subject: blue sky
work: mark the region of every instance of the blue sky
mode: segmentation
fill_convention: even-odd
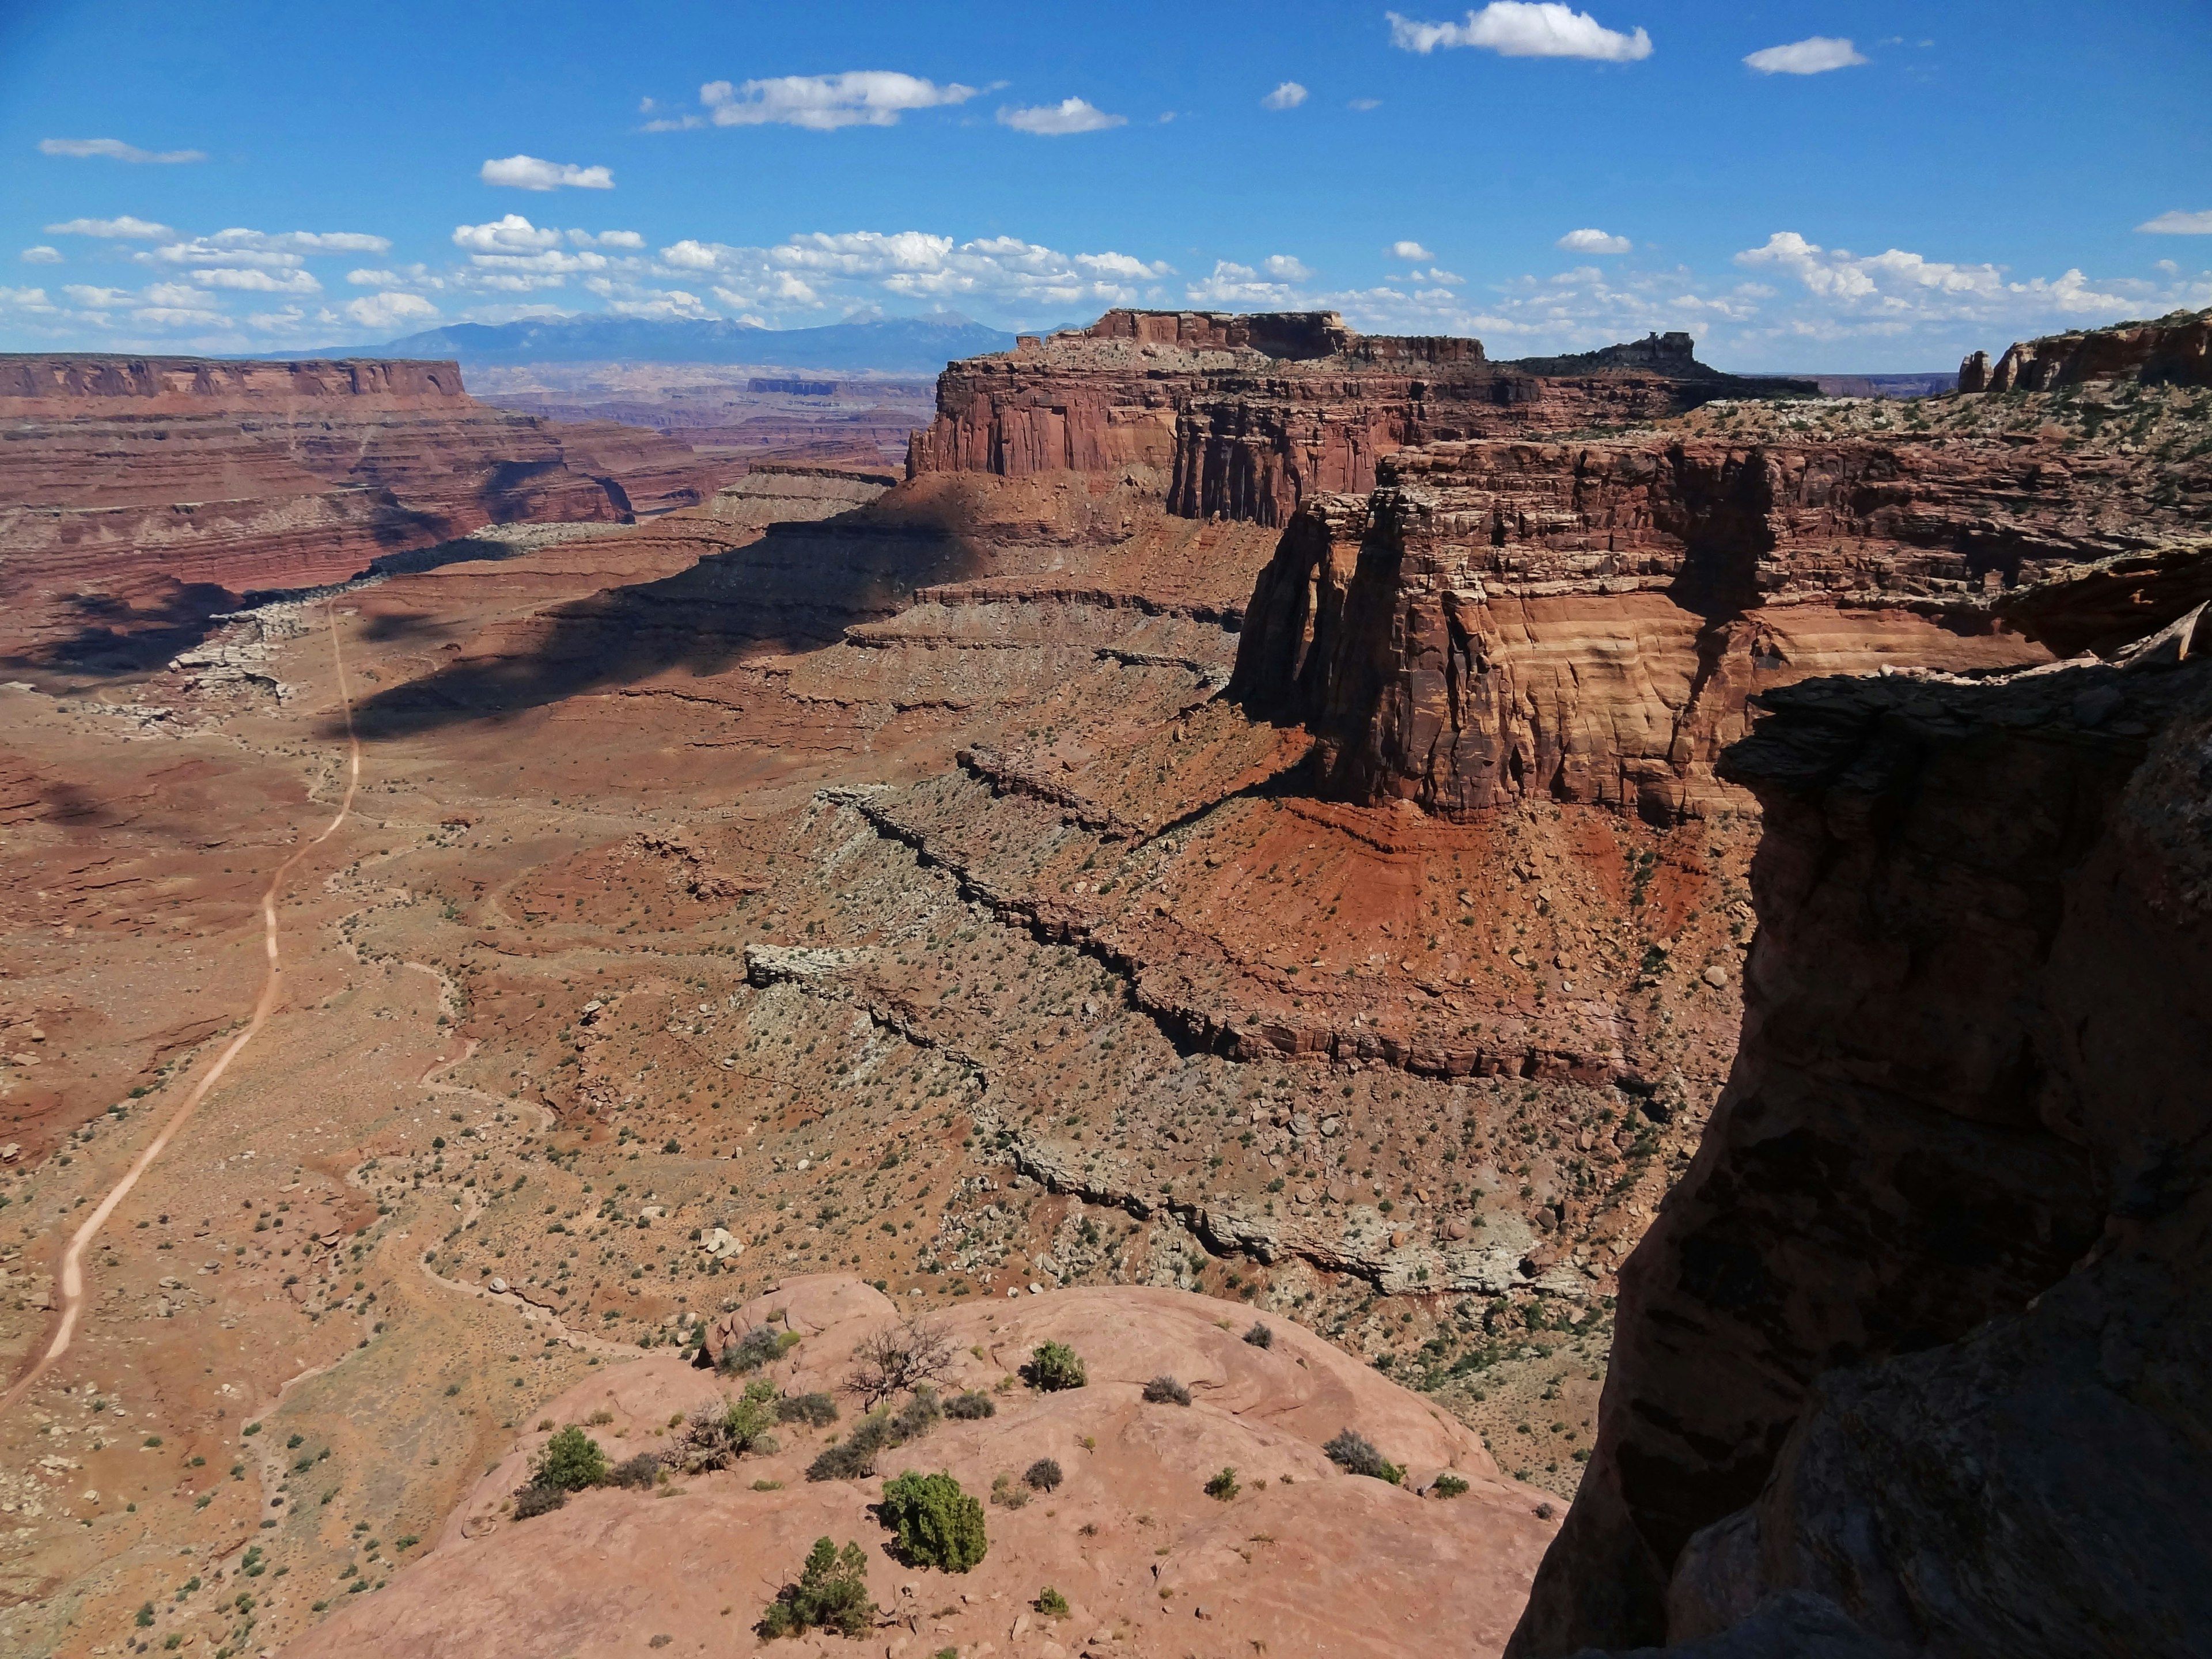
[[[781,327],[948,308],[1004,326],[1066,323],[1123,303],[1237,309],[1334,307],[1365,331],[1476,333],[1501,357],[1685,328],[1724,367],[1844,370],[1948,367],[1974,346],[2212,301],[2212,8],[2201,0],[2128,4],[1669,3],[1656,0],[1445,7],[1209,1],[1076,8],[884,3],[379,4],[0,3],[0,349],[250,350],[381,340],[436,323],[582,311],[757,319]]]

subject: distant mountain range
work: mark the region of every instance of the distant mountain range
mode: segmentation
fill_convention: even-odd
[[[594,314],[498,325],[459,324],[407,335],[374,347],[332,348],[291,356],[457,359],[463,366],[612,361],[665,363],[758,365],[798,369],[934,374],[952,360],[1013,349],[1017,336],[952,313],[930,317],[893,319],[785,330],[721,320],[645,320]]]

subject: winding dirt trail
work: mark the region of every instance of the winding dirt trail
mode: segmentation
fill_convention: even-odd
[[[282,974],[276,903],[292,870],[308,853],[334,835],[350,814],[360,782],[362,750],[354,728],[349,688],[331,604],[325,600],[325,611],[349,747],[348,784],[337,811],[320,834],[304,842],[276,868],[261,897],[266,965],[259,995],[246,1024],[70,1238],[58,1275],[60,1318],[48,1347],[30,1370],[0,1400],[0,1413],[13,1409],[39,1380],[70,1348],[87,1298],[83,1257],[104,1224],[183,1127],[235,1058],[259,1032],[276,1005]]]

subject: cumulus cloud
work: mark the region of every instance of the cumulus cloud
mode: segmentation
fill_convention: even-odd
[[[1647,33],[1639,27],[1626,33],[1601,26],[1592,15],[1553,0],[1495,0],[1478,11],[1470,9],[1460,23],[1414,21],[1395,12],[1386,13],[1394,46],[1425,56],[1440,47],[1480,47],[1510,57],[1571,58],[1614,62],[1638,61],[1650,56],[1653,48]]]
[[[1025,107],[1000,107],[996,118],[1000,123],[1019,131],[1042,136],[1064,136],[1099,131],[1126,125],[1126,118],[1101,111],[1081,98],[1070,97],[1055,105]]]
[[[82,158],[105,158],[133,163],[175,164],[196,162],[206,160],[205,153],[193,149],[165,152],[150,152],[113,138],[73,139],[49,138],[41,140],[38,147],[41,153],[52,156]]]
[[[1310,280],[1315,274],[1293,256],[1276,254],[1267,257],[1262,266],[1268,276],[1279,281],[1288,283],[1298,283]]]
[[[1417,240],[1399,240],[1391,245],[1389,251],[1392,257],[1398,259],[1417,262],[1432,261],[1437,256]]]
[[[167,242],[147,253],[132,256],[143,262],[234,270],[294,270],[302,265],[306,254],[384,253],[391,247],[386,238],[361,233],[264,232],[234,227],[209,235]],[[314,291],[295,285],[266,291],[301,292]],[[258,287],[243,282],[232,286]]]
[[[642,250],[646,245],[645,239],[639,232],[623,230],[606,231],[597,234],[580,229],[571,228],[566,234],[571,244],[579,246],[617,247],[631,250]]]
[[[1556,246],[1561,249],[1581,253],[1618,254],[1629,252],[1633,245],[1629,238],[1608,234],[1598,228],[1580,228],[1570,232],[1558,239]]]
[[[1186,289],[1187,299],[1194,305],[1262,309],[1298,308],[1298,297],[1291,283],[1271,270],[1266,279],[1256,268],[1225,260],[1217,262],[1211,274],[1190,283]]]
[[[644,292],[639,297],[611,301],[607,308],[611,314],[649,320],[713,320],[716,314],[693,294],[680,290],[662,290]]]
[[[1272,111],[1281,111],[1295,108],[1307,100],[1309,94],[1307,88],[1294,81],[1284,81],[1261,100],[1264,107]]]
[[[2191,212],[2171,210],[2135,228],[2137,232],[2157,234],[2212,234],[2212,210]]]
[[[198,328],[219,327],[232,320],[221,313],[197,307],[149,307],[134,310],[131,314],[133,320],[150,326],[176,328]]]
[[[64,257],[58,249],[45,244],[25,248],[20,255],[21,260],[27,263],[49,264],[64,263]]]
[[[716,81],[701,87],[700,99],[715,125],[789,125],[817,131],[856,125],[892,126],[908,111],[960,104],[976,95],[978,89],[955,82],[942,84],[895,71],[866,70],[822,76],[794,76],[750,80],[733,86],[730,81]]]
[[[1866,64],[1869,60],[1856,52],[1850,39],[1815,36],[1792,43],[1769,47],[1749,54],[1742,60],[1747,66],[1763,74],[1813,75]]]
[[[216,288],[240,291],[301,295],[321,293],[321,285],[311,273],[301,268],[274,272],[259,267],[216,267],[194,270],[191,274],[192,281],[203,288]]]
[[[158,240],[173,238],[178,234],[167,226],[125,216],[112,219],[80,218],[44,227],[48,234],[68,234],[106,239]]]
[[[526,254],[557,246],[562,239],[559,229],[536,227],[523,215],[509,213],[499,219],[476,225],[456,226],[451,235],[454,245],[473,253],[500,255]]]
[[[615,188],[611,169],[604,166],[580,167],[571,163],[559,163],[520,154],[509,157],[484,161],[480,169],[480,178],[485,184],[548,192],[563,187],[604,190]]]
[[[68,284],[64,286],[63,292],[73,304],[90,309],[107,309],[123,307],[133,302],[137,297],[126,290],[111,288],[77,284]]]
[[[403,293],[384,292],[358,297],[346,301],[340,310],[349,320],[366,329],[382,329],[426,322],[439,316],[437,307],[419,296]]]

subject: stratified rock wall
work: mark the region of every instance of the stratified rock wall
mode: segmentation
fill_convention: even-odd
[[[1023,340],[1018,351],[953,363],[939,380],[938,420],[909,444],[909,476],[965,470],[1013,476],[1061,470],[1142,479],[1164,495],[1170,513],[1284,526],[1301,502],[1323,492],[1363,492],[1373,487],[1380,459],[1401,447],[1445,439],[1560,431],[1652,421],[1718,397],[1756,398],[1814,390],[1808,384],[1728,377],[1696,362],[1687,336],[1672,335],[1575,357],[1521,364],[1489,362],[1480,341],[1454,337],[1360,337],[1333,313],[1256,314],[1112,311],[1089,329]]]
[[[435,544],[491,524],[521,520],[615,522],[699,503],[713,493],[714,470],[685,447],[653,433],[601,422],[564,426],[481,405],[467,396],[454,363],[373,361],[246,362],[192,359],[0,356],[0,591],[15,610],[14,640],[49,609],[96,593],[103,605],[132,605],[194,586],[234,594],[344,580],[382,556]]]
[[[1789,1655],[1805,1608],[1864,1637],[1863,1652],[2131,1656],[2201,1653],[2212,1609],[2204,1552],[2212,1534],[2212,671],[2189,636],[2200,612],[2135,666],[2048,669],[1989,684],[1911,677],[1811,682],[1768,695],[1772,712],[1722,769],[1758,796],[1766,830],[1753,873],[1760,927],[1747,969],[1744,1036],[1734,1071],[1694,1164],[1623,1272],[1618,1333],[1592,1464],[1509,1651],[1527,1659],[1715,1639],[1712,1652]]]
[[[2103,380],[2126,380],[2153,385],[2212,386],[2212,308],[2200,313],[2179,312],[2154,322],[2045,337],[2011,345],[1982,384],[1968,385],[1963,377],[1960,389],[1996,392],[2038,392]]]

